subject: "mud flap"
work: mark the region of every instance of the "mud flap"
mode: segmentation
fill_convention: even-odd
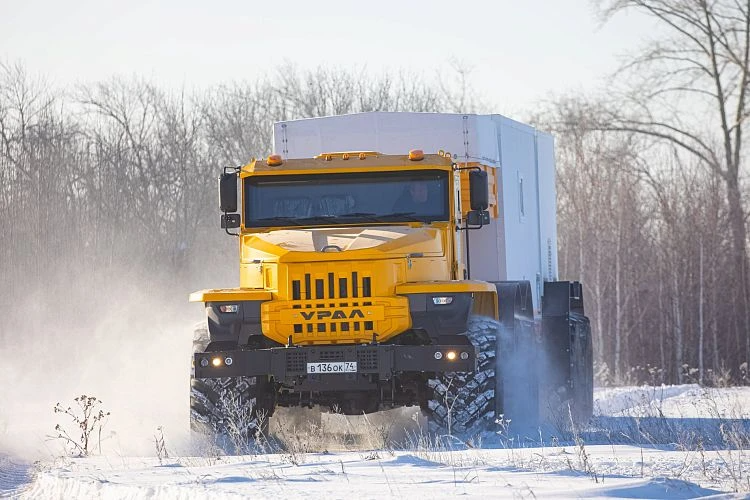
[[[499,328],[496,346],[496,368],[495,413],[497,418],[509,421],[510,432],[517,435],[533,435],[539,424],[539,401],[538,350],[534,328],[532,295],[529,281],[495,283],[498,294],[499,316]]]
[[[545,282],[542,306],[542,338],[544,359],[542,365],[546,367],[542,375],[542,395],[546,405],[545,412],[552,415],[563,416],[577,424],[587,421],[593,413],[593,360],[592,337],[589,319],[584,315],[584,308],[582,286],[579,282]]]

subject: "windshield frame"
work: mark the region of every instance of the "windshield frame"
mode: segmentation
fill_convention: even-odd
[[[451,220],[452,209],[450,196],[452,191],[451,170],[436,168],[410,169],[367,171],[339,171],[320,173],[300,173],[268,175],[253,175],[244,177],[242,184],[242,192],[243,228],[248,230],[265,229],[272,227],[287,227],[342,226],[384,224],[388,225],[409,223],[428,224],[435,222],[447,222]],[[252,218],[254,193],[263,184],[302,182],[310,181],[314,184],[330,185],[337,182],[367,183],[367,178],[374,182],[385,181],[399,187],[399,193],[405,193],[410,183],[422,180],[429,182],[435,182],[437,187],[432,190],[431,203],[440,203],[443,213],[420,214],[412,212],[402,212],[387,214],[366,213],[355,208],[350,214],[332,215],[312,215],[308,217],[269,217],[256,219]]]

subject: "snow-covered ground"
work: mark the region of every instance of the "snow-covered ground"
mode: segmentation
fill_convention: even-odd
[[[164,461],[162,465],[154,458],[97,458],[82,460],[69,460],[41,473],[23,496],[29,498],[223,498],[347,498],[368,499],[397,498],[443,498],[461,496],[484,498],[500,497],[517,498],[551,497],[565,498],[588,497],[687,498],[719,494],[719,487],[702,487],[689,479],[701,469],[698,457],[675,451],[644,450],[643,458],[639,448],[596,446],[586,450],[593,473],[589,474],[579,470],[579,455],[570,447],[537,448],[518,450],[476,450],[446,453],[428,452],[366,452],[316,453],[294,458],[282,454],[223,458],[184,458]]]
[[[87,459],[61,458],[42,460],[32,465],[7,457],[0,457],[0,494],[30,498],[314,498],[443,498],[461,496],[480,498],[607,498],[666,498],[729,497],[746,498],[750,491],[750,452],[746,451],[750,433],[750,388],[703,389],[693,385],[662,387],[627,387],[596,390],[596,416],[589,427],[573,432],[564,429],[542,431],[539,440],[486,436],[481,447],[451,446],[415,438],[410,446],[399,449],[363,446],[354,451],[333,440],[314,453],[295,448],[279,453],[226,457],[209,454],[177,457],[166,440],[170,458],[144,457],[125,456],[117,450]]]

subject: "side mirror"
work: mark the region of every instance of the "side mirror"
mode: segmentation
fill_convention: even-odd
[[[237,173],[227,173],[225,172],[219,176],[219,186],[220,208],[221,211],[227,213],[232,213],[237,211]]]
[[[225,229],[240,228],[240,215],[236,213],[232,214],[225,214],[221,215],[221,228]]]
[[[489,200],[488,179],[487,172],[478,170],[471,170],[469,174],[470,206],[473,211],[485,211],[489,206]]]
[[[490,215],[488,211],[472,210],[467,213],[467,217],[466,221],[468,226],[476,226],[481,227],[490,224]],[[472,228],[476,229],[477,227]]]

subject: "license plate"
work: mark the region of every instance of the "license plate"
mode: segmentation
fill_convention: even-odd
[[[307,363],[307,374],[333,373],[357,373],[357,362],[320,362],[318,363]]]

